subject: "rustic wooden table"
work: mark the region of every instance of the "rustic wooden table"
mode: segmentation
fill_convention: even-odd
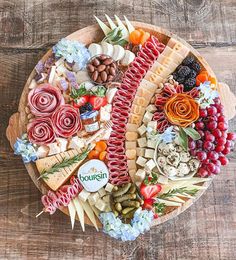
[[[70,226],[70,220],[58,211],[52,218],[46,214],[37,219],[33,216],[41,210],[40,194],[29,177],[20,158],[14,155],[4,134],[8,123],[9,116],[16,111],[21,93],[26,80],[37,61],[47,50],[61,38],[79,29],[95,22],[93,18],[94,14],[103,19],[105,13],[111,15],[116,14],[121,17],[124,13],[131,20],[141,21],[157,25],[173,32],[185,39],[201,52],[213,68],[219,80],[229,84],[235,94],[236,75],[234,67],[236,63],[236,3],[232,0],[198,0],[194,1],[160,0],[147,1],[139,0],[84,0],[79,1],[53,0],[22,0],[8,1],[0,0],[0,139],[0,259],[177,259],[236,259],[236,205],[235,201],[236,193],[236,153],[232,154],[230,163],[214,181],[212,185],[196,204],[175,219],[155,228],[146,234],[140,237],[134,242],[124,243],[114,240],[90,227],[86,227],[86,233],[82,233],[81,229],[78,224],[72,233]],[[231,130],[236,130],[236,118],[230,122]]]

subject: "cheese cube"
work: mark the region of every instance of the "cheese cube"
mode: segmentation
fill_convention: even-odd
[[[163,78],[160,76],[156,74],[151,71],[148,71],[145,76],[144,79],[145,79],[151,82],[151,83],[158,84],[162,82],[163,82]],[[152,92],[152,96],[154,93],[155,92]]]
[[[146,126],[145,125],[141,125],[138,129],[139,130],[137,130],[141,137],[146,131]]]
[[[134,101],[133,99],[133,104],[136,105],[143,107],[147,107],[149,103],[149,100],[148,100],[144,97],[135,96]]]
[[[151,113],[155,112],[157,109],[155,105],[151,104],[147,106],[146,111],[147,111]]]
[[[126,128],[127,133],[128,131],[132,132],[136,132],[138,128],[139,127],[135,124],[129,123],[127,123]]]
[[[130,170],[129,169],[129,174],[133,183],[135,180],[135,176],[136,170],[134,169]]]
[[[150,148],[154,148],[155,150],[156,146],[156,142],[150,139],[148,139],[147,142],[147,147]]]
[[[136,149],[137,145],[136,141],[126,141],[125,144],[125,148],[128,149]]]
[[[60,147],[57,142],[53,142],[55,143],[51,143],[47,145],[49,148],[48,156],[60,153],[61,151]]]
[[[69,144],[69,148],[79,149],[79,150],[83,148],[85,145],[84,139],[82,138],[78,138],[80,137],[76,136],[72,138]]]
[[[143,138],[140,138],[137,140],[139,148],[140,147],[146,147],[147,143],[147,139],[145,137],[141,137]]]
[[[147,159],[146,159],[142,157],[140,155],[136,161],[137,164],[143,167],[144,167],[146,162],[147,162]]]
[[[154,150],[152,149],[145,149],[145,156],[143,157],[148,158],[153,158],[154,156]]]
[[[136,148],[137,154],[137,156],[142,156],[140,157],[144,156],[145,152],[145,148]]]
[[[52,84],[53,80],[55,76],[56,70],[56,66],[51,66],[51,68],[49,76],[48,83]]]
[[[136,114],[130,113],[129,120],[128,121],[129,123],[137,125],[137,127],[141,125],[142,120],[142,116]]]
[[[95,207],[101,211],[104,211],[106,207],[107,204],[101,199],[98,199],[95,205]]]
[[[164,184],[168,184],[168,178],[162,175],[161,174],[158,178],[158,183]]]
[[[100,121],[103,122],[111,120],[110,119],[110,112],[109,112],[103,107],[101,107],[100,112]]]
[[[105,191],[109,192],[113,192],[112,191],[114,187],[115,186],[110,183],[107,183],[105,187]]]
[[[101,198],[102,197],[107,194],[106,193],[106,192],[104,188],[100,188],[98,191],[98,192]]]
[[[135,174],[135,181],[140,182],[141,182],[145,179],[146,175],[146,174],[145,170],[141,169],[139,169]]]
[[[100,197],[98,193],[98,192],[94,193],[91,193],[88,198],[88,201],[90,205],[95,205],[97,201]]]
[[[137,166],[135,160],[127,160],[128,171],[129,170],[134,170],[132,169],[136,170],[137,168]]]
[[[56,140],[58,144],[59,148],[60,146],[60,151],[63,152],[67,150],[67,146],[68,142],[67,139],[63,138],[56,138]]]
[[[80,199],[84,202],[87,200],[91,193],[87,191],[84,189],[79,193],[78,198],[79,196],[79,200]]]
[[[136,159],[136,149],[130,149],[126,150],[126,153],[125,153],[127,157],[127,159],[131,160]]]
[[[144,78],[141,82],[140,85],[140,87],[147,89],[149,91],[154,94],[157,87],[156,84],[149,81]]]
[[[108,204],[108,202],[109,204],[111,200],[111,196],[112,195],[109,194],[105,195],[102,199],[104,202]]]
[[[153,113],[152,113],[148,111],[145,112],[147,113],[145,113],[143,118],[143,122],[146,124],[151,121],[153,117]]]
[[[145,112],[145,108],[141,106],[133,104],[131,108],[131,113],[136,114],[142,116],[143,116]]]
[[[145,169],[150,171],[156,167],[156,165],[153,159],[149,160],[147,163],[146,161],[145,168]]]
[[[137,132],[126,132],[125,136],[127,141],[133,141],[137,140],[138,136]]]
[[[157,121],[151,121],[147,123],[147,127],[149,127],[155,130],[156,130],[157,126]]]

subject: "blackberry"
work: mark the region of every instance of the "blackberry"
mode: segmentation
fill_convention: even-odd
[[[188,76],[190,78],[196,78],[197,74],[195,70],[192,69]]]
[[[82,114],[88,111],[92,111],[93,110],[93,106],[88,102],[86,104],[80,107],[80,109],[79,109],[81,114]]]
[[[191,88],[195,87],[196,83],[196,79],[194,78],[187,78],[189,79],[185,80],[184,85],[186,88]]]
[[[192,56],[188,56],[183,60],[182,65],[188,66],[195,62],[195,58]]]
[[[177,80],[178,76],[178,74],[179,73],[175,72],[171,75],[173,75],[174,80]]]
[[[188,76],[191,71],[191,69],[187,66],[183,66],[179,68],[178,71],[178,76],[180,77],[184,77]]]
[[[193,62],[195,63],[191,64],[191,68],[195,70],[197,74],[200,72],[201,68],[200,64],[197,62]]]
[[[178,76],[176,79],[176,80],[179,84],[183,84],[185,80],[185,78],[183,77]]]

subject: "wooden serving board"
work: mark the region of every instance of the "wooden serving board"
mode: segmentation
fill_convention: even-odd
[[[35,75],[35,71],[33,69],[26,83],[21,96],[19,104],[18,111],[11,116],[9,120],[9,124],[6,131],[6,135],[12,147],[19,136],[26,132],[27,116],[24,108],[27,106],[27,98],[29,90],[29,84]],[[166,44],[171,37],[176,39],[189,48],[191,52],[211,75],[214,76],[214,73],[204,58],[190,45],[185,41],[177,36],[159,27],[144,23],[134,21],[132,23],[135,28],[141,28],[158,37],[160,41]],[[104,35],[98,25],[92,25],[79,30],[67,36],[68,39],[77,40],[87,45],[93,42],[97,42],[101,41]],[[232,119],[236,113],[236,98],[226,83],[219,83],[218,88],[220,95],[221,101],[225,108],[225,115],[228,119]],[[203,194],[205,190],[200,190],[196,195],[194,199],[190,199],[180,207],[174,209],[169,213],[157,219],[153,222],[153,225],[158,225],[167,221],[177,216],[193,204]],[[31,178],[36,186],[43,194],[47,193],[48,189],[47,185],[42,181],[37,180],[39,174],[34,163],[27,163],[25,166]],[[51,53],[50,49],[42,58],[42,60],[46,60]],[[208,188],[212,181],[208,181],[202,185]],[[92,225],[87,217],[85,220],[86,224]],[[68,215],[68,210],[65,208],[61,210]],[[101,227],[100,222],[99,225]]]

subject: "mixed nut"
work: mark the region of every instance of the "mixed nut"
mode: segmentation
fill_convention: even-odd
[[[100,84],[109,82],[113,81],[116,75],[117,71],[117,66],[114,60],[110,57],[106,55],[100,55],[92,58],[87,66],[87,68],[89,75],[94,82]]]

